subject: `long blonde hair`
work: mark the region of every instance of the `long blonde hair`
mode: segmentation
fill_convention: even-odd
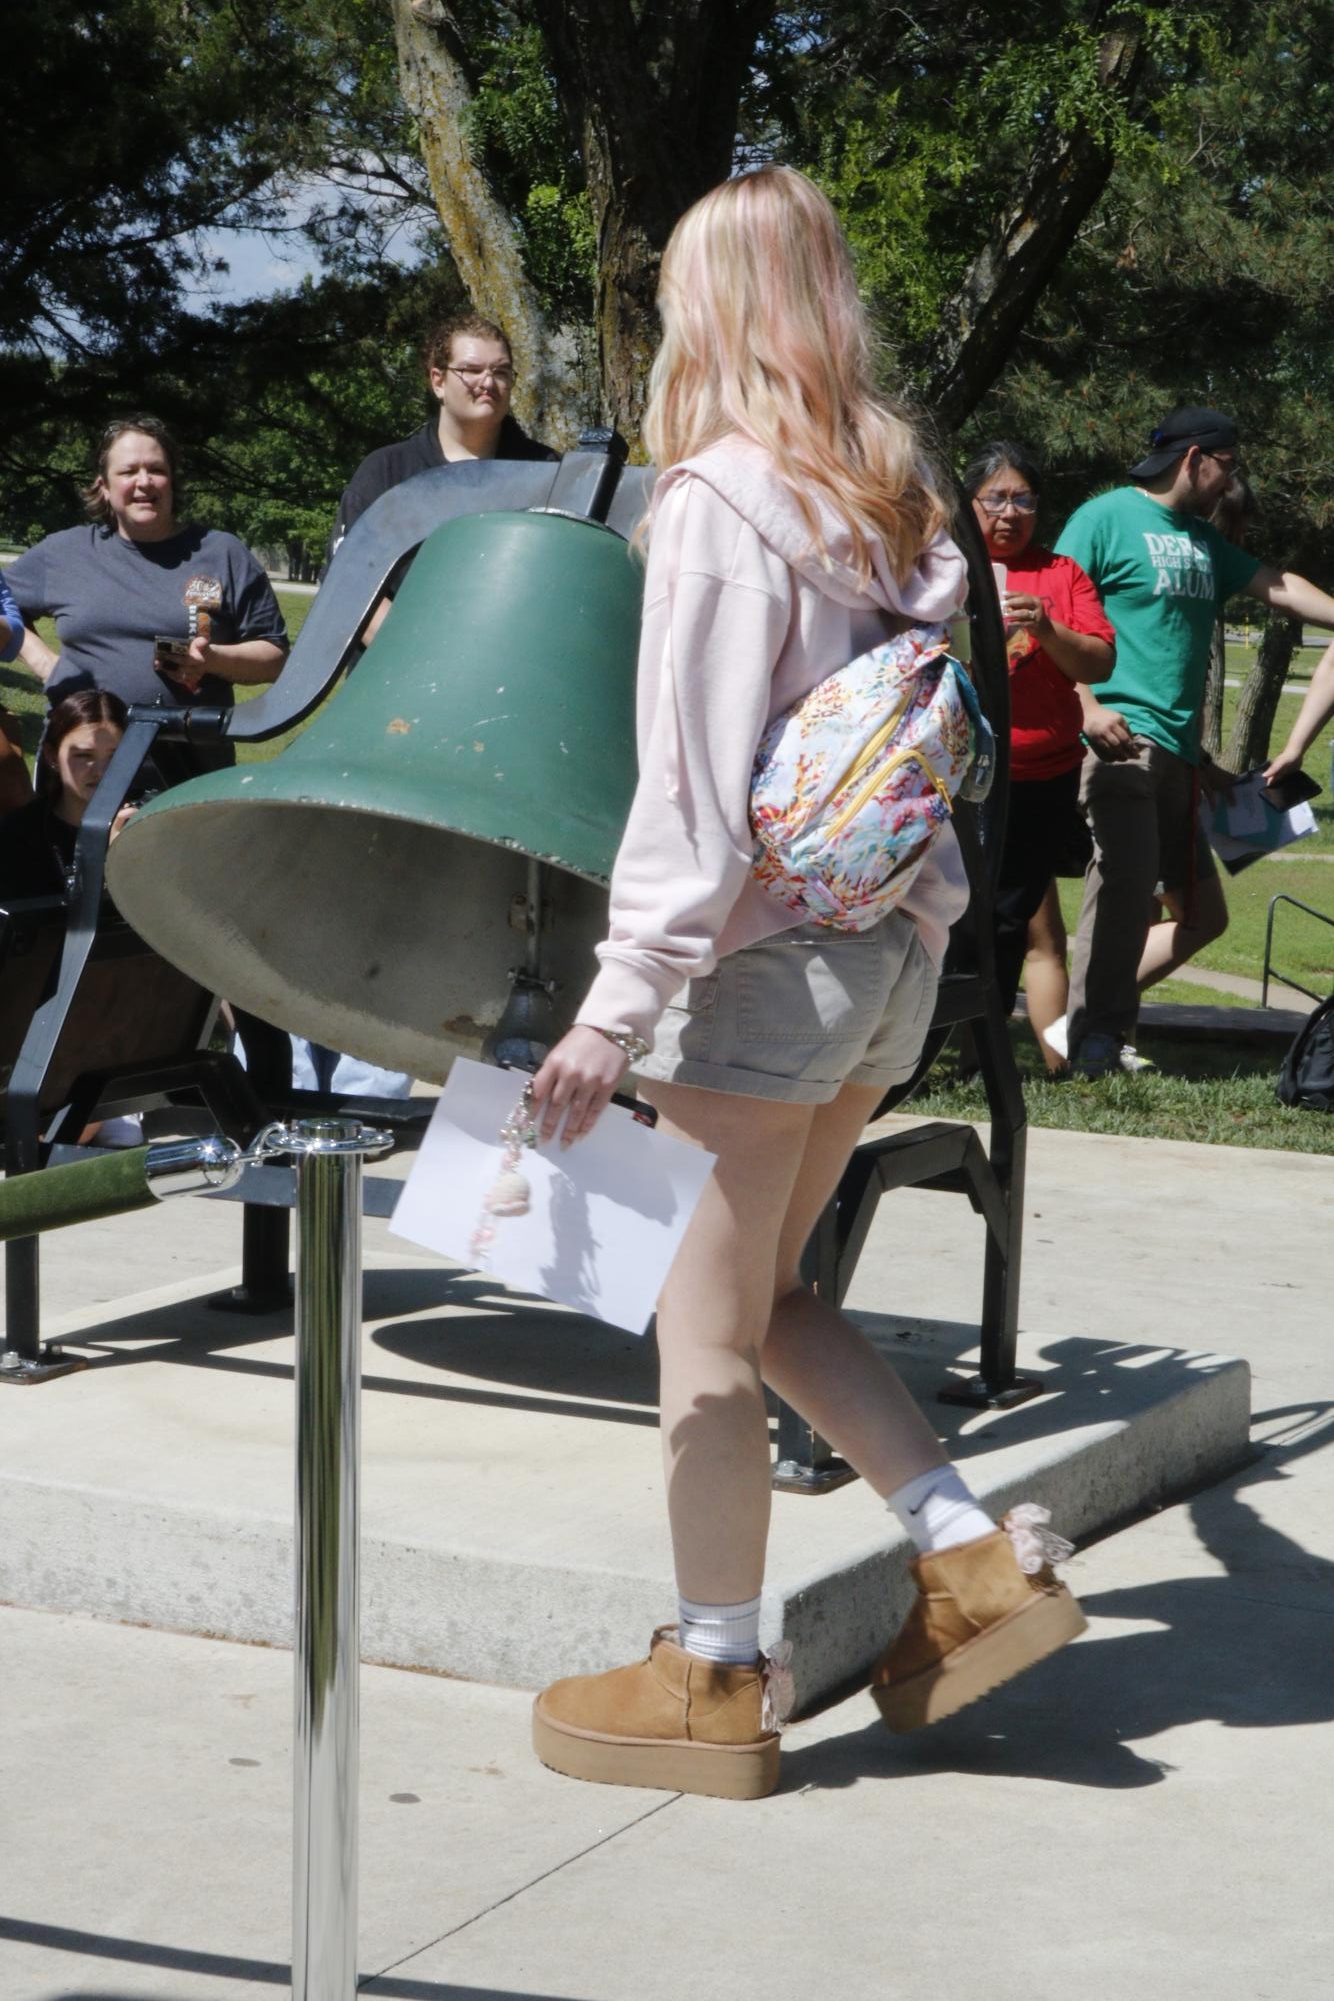
[[[872,572],[871,539],[880,536],[896,579],[904,582],[927,543],[949,518],[913,426],[874,391],[872,375],[873,336],[857,290],[849,249],[830,203],[808,178],[787,167],[766,166],[723,183],[693,205],[677,223],[663,255],[658,292],[664,336],[651,372],[644,435],[655,463],[664,469],[735,433],[766,448],[810,525],[814,549],[826,552],[811,494],[819,494],[848,524],[863,583]]]

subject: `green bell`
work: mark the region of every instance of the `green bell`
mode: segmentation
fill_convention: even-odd
[[[106,880],[120,912],[157,951],[242,1008],[323,1044],[429,1080],[442,1081],[452,1057],[513,1034],[542,1047],[569,1021],[596,969],[592,948],[606,933],[606,883],[635,787],[634,687],[643,571],[621,536],[596,522],[549,513],[488,513],[449,519],[425,539],[374,642],[322,711],[278,757],[195,778],[148,803],[112,845]]]

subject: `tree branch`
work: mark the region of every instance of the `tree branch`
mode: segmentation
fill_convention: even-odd
[[[1107,183],[1113,164],[1112,149],[1082,126],[1068,134],[1052,131],[1040,138],[1018,196],[972,264],[942,316],[942,327],[928,354],[923,396],[947,425],[957,428],[969,415],[999,375],[1023,326]],[[1107,31],[1101,45],[1098,80],[1108,95],[1131,101],[1142,68],[1143,28],[1128,18]]]

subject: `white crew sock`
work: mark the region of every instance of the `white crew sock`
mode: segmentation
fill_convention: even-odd
[[[684,1650],[719,1664],[749,1666],[756,1662],[759,1650],[758,1639],[761,1599],[757,1597],[737,1604],[715,1605],[679,1598],[679,1643]]]
[[[982,1538],[994,1531],[996,1524],[981,1507],[953,1464],[934,1468],[897,1489],[888,1497],[886,1505],[896,1514],[922,1554]]]

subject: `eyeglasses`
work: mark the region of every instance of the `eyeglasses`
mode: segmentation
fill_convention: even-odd
[[[1245,470],[1244,463],[1238,454],[1221,454],[1217,452],[1209,451],[1201,448],[1201,455],[1210,458],[1223,469],[1230,474],[1241,475]]]
[[[497,387],[505,388],[513,386],[516,374],[512,366],[502,365],[496,367],[472,365],[454,365],[450,364],[447,371],[454,373],[470,387],[478,385],[489,377]]]
[[[1038,498],[1030,492],[1025,492],[976,496],[976,504],[987,514],[997,516],[1009,509],[1024,515],[1036,513]]]

